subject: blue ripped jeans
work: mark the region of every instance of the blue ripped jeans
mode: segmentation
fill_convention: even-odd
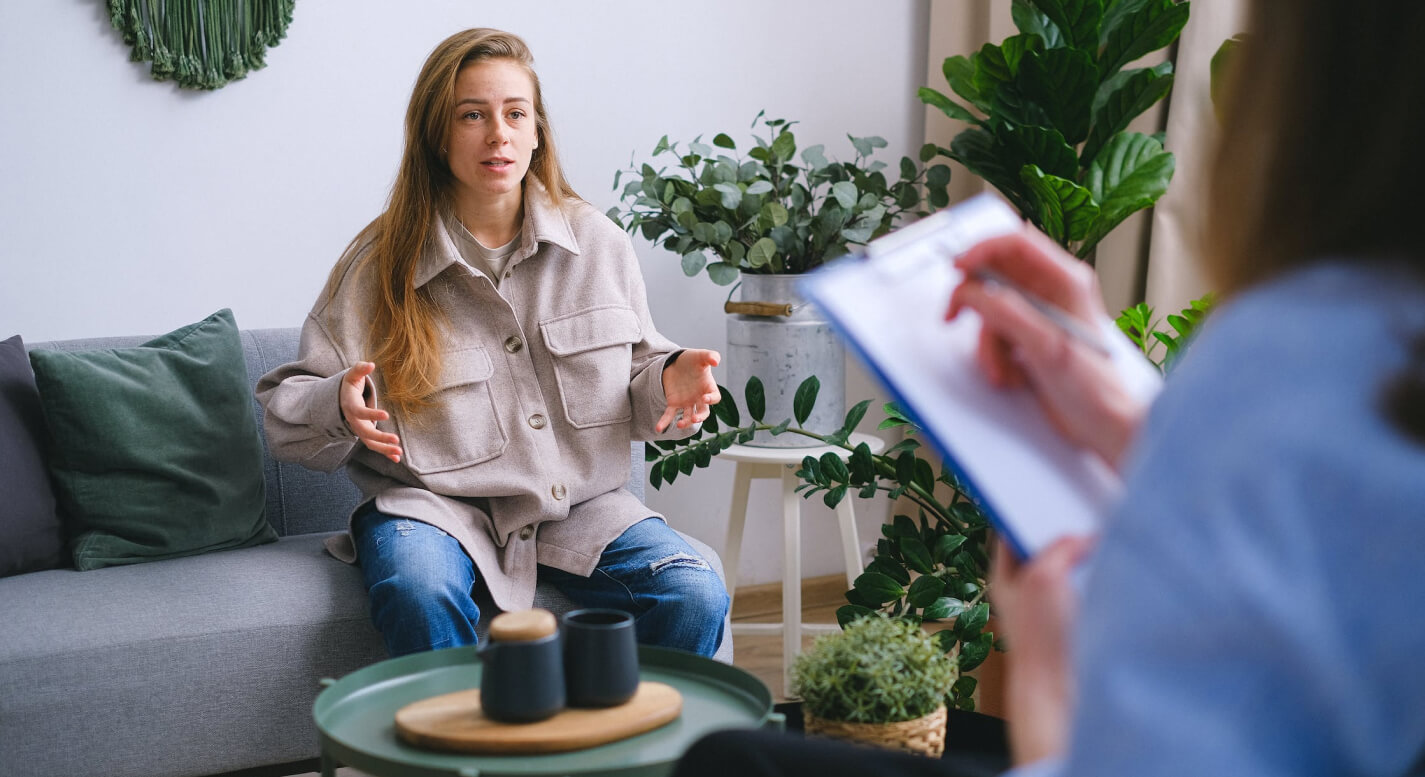
[[[592,576],[584,577],[542,565],[537,568],[540,579],[551,583],[578,606],[622,609],[633,614],[638,642],[712,655],[721,642],[729,600],[724,584],[708,563],[659,518],[648,518],[632,526],[606,547]],[[476,644],[475,626],[482,616],[472,594],[479,579],[477,569],[457,541],[439,529],[412,519],[387,515],[368,505],[353,520],[353,533],[370,600],[372,618],[392,657],[426,650]]]

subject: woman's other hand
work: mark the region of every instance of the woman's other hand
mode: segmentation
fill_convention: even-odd
[[[993,270],[1029,293],[1088,325],[1095,333],[1106,316],[1095,272],[1037,231],[1027,228],[1020,232],[984,241],[955,260],[967,278],[952,293],[946,318],[952,319],[965,309],[975,310],[983,321],[976,358],[990,382],[1002,388],[1025,387],[1032,391],[1056,428],[1069,440],[1093,451],[1116,468],[1144,415],[1147,405],[1129,395],[1108,357],[1069,336],[1016,291],[977,277],[976,270]]]
[[[700,349],[685,349],[678,357],[674,363],[663,370],[662,379],[667,405],[665,411],[655,427],[658,433],[664,432],[676,417],[678,429],[685,429],[706,419],[710,412],[710,406],[720,401],[720,394],[710,369],[720,363],[720,355],[715,351]]]
[[[389,419],[389,413],[366,405],[365,398],[366,379],[376,370],[373,362],[358,362],[349,369],[343,378],[340,393],[341,411],[348,426],[362,443],[369,449],[399,463],[402,455],[399,437],[394,434],[380,431],[375,423]]]
[[[1029,562],[1017,563],[1004,541],[997,543],[989,587],[999,630],[1006,641],[1006,703],[1011,755],[1018,766],[1063,753],[1067,746],[1074,695],[1069,649],[1069,633],[1077,611],[1077,594],[1071,582],[1072,573],[1092,547],[1089,538],[1073,537],[1056,541]]]

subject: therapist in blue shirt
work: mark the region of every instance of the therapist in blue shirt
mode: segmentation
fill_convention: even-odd
[[[1425,4],[1417,0],[1257,0],[1251,4],[1249,42],[1239,50],[1212,176],[1203,260],[1221,301],[1151,407],[1135,405],[1101,357],[1063,334],[1014,291],[970,280],[955,291],[948,313],[974,309],[985,321],[978,361],[993,384],[1031,390],[1067,437],[1121,470],[1126,483],[1125,499],[1097,538],[1065,539],[1024,565],[999,552],[991,592],[1007,649],[1007,715],[1015,775],[1249,777],[1425,774],[1425,364],[1425,45]],[[686,756],[680,775],[711,773],[694,764],[737,775],[955,774],[953,763],[784,737],[717,735]],[[955,261],[963,270],[990,267],[1086,322],[1106,316],[1093,274],[1036,232],[986,241]],[[1085,572],[1082,592],[1069,581],[1078,566]]]

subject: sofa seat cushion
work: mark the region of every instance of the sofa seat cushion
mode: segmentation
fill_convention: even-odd
[[[386,657],[380,637],[370,623],[360,570],[327,556],[320,534],[289,537],[268,545],[94,571],[51,570],[0,579],[0,618],[6,637],[0,641],[0,751],[13,776],[105,773],[113,777],[191,774],[191,764],[201,763],[212,773],[314,757],[317,739],[310,711],[322,677],[337,677]]]

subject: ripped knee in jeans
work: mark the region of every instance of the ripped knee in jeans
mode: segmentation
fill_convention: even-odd
[[[696,555],[687,553],[677,553],[656,560],[650,564],[649,569],[652,574],[657,575],[666,569],[675,568],[686,568],[711,571],[711,568],[707,561]]]

